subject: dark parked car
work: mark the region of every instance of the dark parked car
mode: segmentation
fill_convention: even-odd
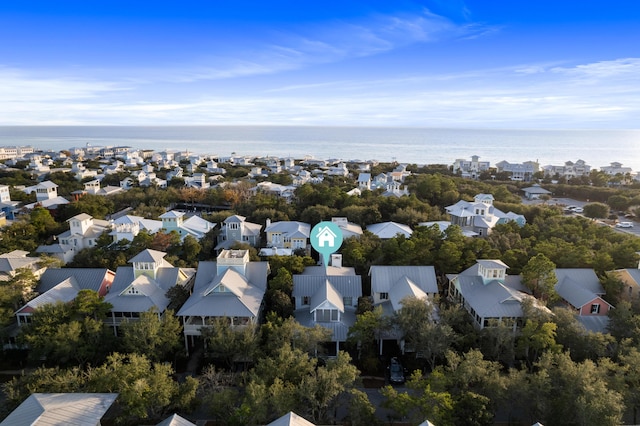
[[[389,377],[390,383],[395,384],[402,384],[405,382],[405,378],[404,369],[397,357],[393,357],[388,368],[389,370]]]

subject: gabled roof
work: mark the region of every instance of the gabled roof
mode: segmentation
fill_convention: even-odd
[[[559,296],[571,304],[574,308],[580,308],[598,298],[605,293],[595,273],[592,269],[582,268],[567,268],[555,270],[558,281],[554,287]]]
[[[186,214],[183,212],[172,210],[171,210],[159,216],[160,219],[171,218],[179,218],[184,216]]]
[[[292,412],[290,412],[268,424],[267,426],[316,426],[307,420],[296,414]]]
[[[31,267],[35,265],[40,261],[40,257],[28,257],[25,255],[23,255],[24,251],[15,251],[1,255],[0,256],[0,272],[8,273],[13,272],[17,269],[27,267]]]
[[[97,426],[106,412],[114,402],[118,395],[117,393],[35,393],[30,396],[8,416],[0,425],[14,426],[19,425]]]
[[[369,274],[371,277],[371,282],[372,292],[389,292],[392,287],[397,284],[400,279],[405,278],[409,279],[424,292],[433,294],[438,293],[437,279],[436,278],[434,266],[383,266],[375,265],[370,267]]]
[[[199,235],[204,234],[215,228],[216,224],[208,221],[198,216],[194,215],[183,221],[182,228],[186,229]]]
[[[94,218],[90,215],[85,213],[81,213],[79,214],[74,216],[67,220],[67,222],[71,221],[72,220],[78,220],[83,221],[92,219]]]
[[[301,222],[293,221],[281,221],[277,222],[274,222],[265,228],[265,233],[278,232],[287,235],[291,237],[297,236],[304,237],[308,238],[310,233],[310,224]]]
[[[176,316],[198,316],[211,317],[234,316],[257,316],[264,296],[268,271],[268,262],[250,262],[246,265],[248,272],[248,276],[244,276],[234,269],[229,268],[217,275],[217,262],[199,262],[193,293],[178,312]],[[259,277],[258,282],[251,282],[249,277]]]
[[[139,216],[129,215],[125,215],[118,218],[113,221],[116,224],[132,224],[137,223],[140,225],[141,229],[145,229],[151,233],[155,233],[162,228],[162,221],[147,219]]]
[[[338,293],[343,297],[351,297],[355,300],[362,295],[362,287],[361,276],[357,275],[345,275],[347,276],[337,275],[330,276],[322,275],[293,275],[293,297],[313,296],[321,287],[325,285],[328,280]]]
[[[500,260],[496,259],[481,259],[476,261],[477,263],[487,269],[507,269],[510,267]]]
[[[19,313],[27,308],[36,309],[44,305],[60,302],[66,303],[74,299],[80,290],[81,289],[74,277],[70,277],[56,285],[56,286],[46,292],[39,295],[35,298],[26,303],[23,307],[19,309],[16,313]]]
[[[167,253],[163,252],[150,249],[145,249],[129,260],[128,263],[140,262],[145,263],[153,263],[169,265],[163,260]]]
[[[392,286],[389,292],[389,299],[394,310],[397,311],[402,307],[401,301],[406,297],[413,297],[426,300],[427,294],[422,289],[406,276],[403,276]]]
[[[606,293],[598,277],[593,269],[585,268],[556,268],[555,273],[559,284],[567,278],[568,278],[574,281],[584,288],[598,295],[603,295]]]
[[[312,312],[319,308],[323,303],[328,302],[335,306],[340,312],[344,312],[344,305],[343,301],[342,296],[330,283],[329,279],[326,279],[324,284],[320,285],[316,292],[311,296],[310,311]]]
[[[59,283],[72,277],[81,289],[88,289],[98,292],[104,280],[115,273],[105,268],[47,268],[40,278],[39,283],[35,289],[40,293],[44,293],[53,288]]]
[[[228,217],[222,222],[227,223],[238,223],[245,222],[246,218],[246,217],[239,215],[232,215]]]
[[[143,274],[136,278],[132,267],[123,267],[118,267],[110,292],[105,297],[105,301],[111,303],[113,307],[112,311],[117,312],[144,312],[153,307],[157,308],[159,312],[163,312],[169,304],[169,300],[166,296],[166,292],[172,287],[183,283],[191,273],[189,269],[170,267],[164,267],[158,268],[155,280]],[[139,295],[132,295],[124,294],[133,282],[137,291],[141,291]]]
[[[505,318],[522,317],[523,313],[521,303],[525,298],[532,297],[524,293],[509,287],[499,281],[495,280],[485,284],[480,276],[458,275],[457,278],[460,291],[468,305],[482,318]]]
[[[174,414],[169,417],[156,425],[157,426],[196,426],[196,424],[189,421],[185,419],[177,414]]]
[[[413,232],[409,226],[403,224],[399,224],[391,221],[387,222],[372,224],[367,226],[367,230],[382,239],[389,239],[394,237],[398,234],[402,234],[406,236],[406,237],[410,237]]]

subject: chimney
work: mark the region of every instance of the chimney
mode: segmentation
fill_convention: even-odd
[[[334,253],[335,254],[331,254],[331,266],[338,268],[341,268],[342,266],[342,254]]]
[[[266,220],[265,228],[269,227],[271,224],[271,220],[272,219],[268,218]]]

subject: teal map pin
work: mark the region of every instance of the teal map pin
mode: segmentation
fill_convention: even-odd
[[[342,230],[335,223],[327,221],[323,221],[314,226],[311,232],[310,239],[312,247],[323,256],[324,265],[328,266],[327,260],[329,259],[331,254],[337,251],[343,243],[343,239]]]

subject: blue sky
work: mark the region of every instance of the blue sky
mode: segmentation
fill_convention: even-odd
[[[49,0],[1,2],[0,16],[0,125],[116,125],[243,124],[492,128],[640,128],[640,3],[635,0],[610,1],[490,0],[394,0],[252,1],[240,0],[192,1]]]

